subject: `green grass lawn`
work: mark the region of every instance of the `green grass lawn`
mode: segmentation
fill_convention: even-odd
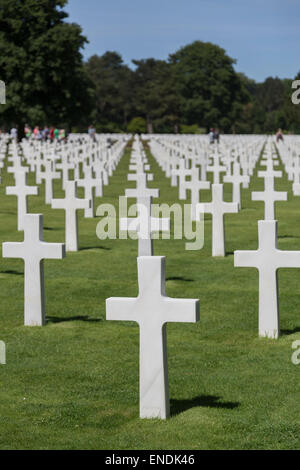
[[[83,211],[79,211],[79,228],[80,252],[68,254],[65,260],[45,260],[45,281],[47,326],[30,328],[23,326],[23,260],[0,259],[0,337],[7,345],[7,365],[0,365],[0,449],[300,449],[299,381],[300,367],[291,363],[292,342],[300,338],[300,269],[279,270],[280,305],[282,334],[279,340],[258,339],[258,273],[256,269],[233,268],[233,250],[257,249],[257,221],[263,218],[263,202],[251,202],[251,191],[263,189],[263,180],[257,178],[255,173],[249,189],[242,192],[243,211],[226,216],[226,258],[211,258],[211,216],[205,217],[205,245],[201,251],[185,251],[185,240],[155,240],[155,255],[166,255],[166,279],[167,293],[170,297],[200,298],[200,322],[196,324],[169,324],[167,329],[171,410],[171,418],[166,421],[139,419],[139,387],[138,366],[139,330],[135,323],[105,321],[105,299],[112,296],[137,296],[137,242],[133,240],[99,240],[96,235],[97,219],[84,219]],[[279,249],[300,250],[300,197],[292,197],[291,184],[285,177],[276,183],[276,190],[289,190],[289,202],[277,202],[277,218],[279,222]],[[4,170],[0,190],[0,242],[22,240],[22,232],[17,232],[16,197],[5,195],[5,185],[13,184],[13,178]],[[64,211],[53,210],[44,204],[44,188],[42,184],[39,197],[29,197],[29,212],[44,213],[44,239],[50,242],[64,242]],[[103,198],[96,198],[96,207],[100,202],[117,204],[126,187],[134,187],[134,182],[127,182],[129,155],[128,149],[104,192]],[[148,156],[155,179],[149,186],[160,187],[160,202],[178,203],[178,189],[172,187],[153,158]],[[231,200],[231,184],[226,184],[225,199]],[[55,188],[55,197],[63,197],[59,183]],[[202,191],[203,200],[210,200],[210,191]],[[34,177],[31,173],[29,182],[34,185]]]

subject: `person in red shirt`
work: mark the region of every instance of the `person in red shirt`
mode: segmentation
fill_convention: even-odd
[[[55,127],[51,126],[49,133],[50,140],[53,141],[54,139],[54,128]]]

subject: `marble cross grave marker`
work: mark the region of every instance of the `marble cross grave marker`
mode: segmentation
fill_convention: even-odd
[[[212,184],[212,202],[208,203],[202,203],[197,205],[196,210],[196,220],[200,220],[200,213],[210,213],[212,216],[212,256],[218,256],[225,257],[225,239],[224,216],[227,213],[237,213],[239,210],[239,205],[235,202],[224,202],[223,197],[223,184]]]
[[[53,180],[55,179],[59,179],[60,177],[60,173],[56,171],[53,170],[53,161],[49,160],[45,160],[45,170],[44,172],[40,171],[40,177],[45,180],[45,203],[50,205],[53,197]]]
[[[258,269],[259,273],[259,335],[265,337],[274,338],[278,338],[280,331],[278,295],[278,289],[277,270],[280,268],[300,268],[300,251],[289,251],[279,250],[277,246],[277,220],[264,220],[258,222],[258,250],[242,251],[234,251],[234,267],[254,267]]]
[[[197,205],[200,201],[200,196],[199,191],[202,190],[206,189],[210,189],[210,182],[208,181],[202,181],[199,177],[199,168],[194,168],[192,169],[191,180],[189,181],[185,181],[184,186],[185,188],[190,190],[191,192],[191,220],[195,220],[196,211],[196,207]]]
[[[144,173],[140,173],[137,175],[136,184],[136,188],[125,189],[125,196],[129,198],[136,198],[138,203],[140,198],[144,198],[150,196],[155,198],[159,197],[159,189],[148,188],[147,185],[147,175]]]
[[[85,209],[91,207],[91,200],[78,198],[77,195],[77,183],[74,181],[67,181],[66,184],[65,194],[65,198],[61,199],[52,199],[51,206],[55,209],[65,209],[65,235],[66,251],[78,251],[78,228],[77,209]]]
[[[23,220],[28,211],[28,202],[27,197],[30,195],[38,195],[40,189],[36,186],[27,186],[27,173],[23,172],[16,172],[15,175],[15,186],[6,186],[6,195],[13,195],[17,196],[18,214],[18,231],[24,230],[24,225]]]
[[[90,207],[85,208],[84,211],[84,216],[87,218],[93,218],[94,216],[94,197],[93,190],[99,186],[100,188],[101,186],[101,195],[102,193],[102,180],[93,177],[92,167],[86,167],[84,175],[84,178],[77,180],[77,185],[84,188],[84,193],[85,199],[87,199],[91,201],[91,203]]]
[[[278,165],[278,161],[276,160],[269,159],[265,160],[262,160],[260,165],[266,167],[266,170],[261,171],[258,171],[258,177],[275,177],[279,178],[282,176],[282,172],[279,170],[274,170],[274,165]]]
[[[251,196],[253,201],[263,201],[265,205],[265,220],[275,220],[275,201],[287,201],[287,192],[283,192],[275,191],[274,186],[274,177],[270,176],[266,176],[264,179],[264,191],[256,192],[252,192]]]
[[[28,214],[23,217],[24,229],[24,242],[6,242],[2,244],[3,258],[23,258],[25,267],[24,272],[24,306],[25,326],[41,326],[45,324],[45,308],[44,285],[44,272],[43,259],[60,259],[65,257],[65,248],[64,244],[58,243],[48,243],[43,241],[43,216],[40,214]]]
[[[169,397],[166,328],[167,322],[195,322],[199,320],[199,301],[191,299],[175,299],[167,297],[165,293],[165,257],[155,256],[138,257],[138,274],[139,294],[137,298],[110,298],[106,300],[106,320],[134,321],[139,324],[140,332],[140,418],[159,418],[166,419],[169,415]]]
[[[224,182],[228,183],[232,183],[233,187],[233,195],[232,199],[234,203],[235,202],[239,204],[239,207],[241,207],[241,185],[242,183],[244,189],[248,187],[250,178],[246,175],[241,175],[240,170],[240,164],[236,161],[233,166],[233,174],[231,175],[225,175],[223,179]]]
[[[139,198],[137,205],[137,218],[120,218],[120,229],[126,231],[136,231],[138,239],[138,256],[153,256],[153,244],[152,233],[160,231],[170,231],[170,218],[160,218],[152,217],[152,199],[150,195],[149,197]]]
[[[74,169],[75,167],[74,163],[68,162],[67,159],[63,159],[61,163],[57,163],[55,168],[62,171],[62,186],[64,190],[66,189],[66,185],[69,180],[69,171]]]
[[[225,173],[226,171],[226,167],[219,163],[219,157],[217,156],[218,157],[213,157],[214,161],[214,163],[206,167],[207,172],[212,172],[213,174],[213,180],[214,184],[219,184],[220,182],[220,177],[221,173]]]
[[[192,170],[187,168],[186,167],[186,161],[185,159],[181,159],[179,164],[179,168],[175,169],[172,170],[172,179],[175,178],[177,179],[178,176],[179,180],[179,199],[181,200],[185,200],[187,196],[186,197],[186,192],[187,188],[185,184],[186,178],[187,176],[191,176],[192,174]],[[199,177],[199,172],[198,175]]]

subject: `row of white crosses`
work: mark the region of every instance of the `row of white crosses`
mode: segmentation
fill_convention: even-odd
[[[260,284],[259,289],[259,336],[277,338],[280,332],[278,300],[277,269],[281,267],[300,267],[299,252],[289,252],[278,250],[277,245],[277,222],[275,218],[275,202],[287,200],[287,193],[275,191],[275,178],[282,178],[282,172],[274,169],[274,165],[279,164],[272,140],[268,139],[264,151],[264,157],[261,162],[261,166],[265,167],[264,171],[259,171],[258,176],[264,179],[264,191],[252,192],[252,200],[264,202],[265,212],[265,220],[259,222],[259,249],[254,252],[235,252],[235,266],[253,266],[259,269]],[[246,188],[249,184],[249,177],[252,171],[248,174],[241,174],[239,162],[233,160],[233,172],[224,176],[224,182],[231,182],[233,186],[233,203],[227,203],[223,202],[223,187],[219,182],[212,185],[212,203],[201,203],[199,195],[201,184],[199,177],[199,170],[188,166],[186,159],[182,157],[178,165],[178,169],[173,170],[173,177],[179,178],[179,193],[180,199],[186,199],[186,189],[193,190],[192,201],[196,206],[196,219],[204,212],[210,212],[212,216],[213,243],[212,248],[213,256],[224,256],[225,252],[223,215],[227,212],[237,212],[238,207],[241,203],[240,190],[241,184]],[[219,162],[218,154],[214,150],[213,159],[213,165],[207,166],[205,171],[213,171],[215,181],[219,179],[222,167]],[[298,175],[298,157],[294,154],[294,164],[287,168],[294,177],[294,194],[296,187],[295,179]],[[151,147],[158,162],[160,158],[158,145],[156,141]],[[231,156],[227,160],[231,169]],[[185,180],[186,176],[190,176],[190,182]],[[227,159],[223,159],[224,165]]]
[[[190,299],[173,299],[168,297],[165,292],[165,256],[153,256],[153,250],[151,237],[153,230],[169,230],[169,219],[157,219],[151,216],[151,199],[159,195],[158,189],[147,188],[147,181],[153,178],[146,171],[150,168],[140,142],[137,135],[134,141],[130,169],[137,172],[127,179],[136,181],[136,189],[126,189],[126,197],[135,197],[138,203],[138,215],[136,219],[120,219],[122,229],[134,229],[138,231],[139,251],[137,260],[139,293],[137,298],[109,298],[106,302],[106,316],[107,320],[134,321],[138,323],[140,334],[140,418],[157,418],[166,419],[170,413],[169,398],[166,323],[171,322],[195,322],[199,320],[199,301]]]
[[[45,172],[40,172],[38,176],[45,179],[46,183],[45,194],[47,204],[51,203],[52,208],[65,209],[66,243],[46,243],[43,239],[43,214],[28,214],[27,196],[38,194],[38,186],[27,186],[27,175],[30,167],[22,165],[22,161],[17,145],[8,149],[12,153],[7,159],[13,164],[8,168],[8,172],[14,174],[15,186],[6,187],[6,194],[18,196],[18,230],[24,230],[24,242],[9,242],[3,243],[3,257],[12,258],[20,258],[24,260],[24,326],[43,326],[46,320],[45,311],[44,278],[43,259],[60,259],[65,257],[65,251],[78,251],[78,232],[77,209],[83,209],[87,210],[91,208],[91,199],[81,199],[77,197],[77,182],[65,179],[65,198],[59,199],[53,199],[53,179],[59,176],[59,173],[55,172],[52,161],[45,160]]]
[[[233,165],[233,171],[231,174],[231,157],[228,165],[228,158],[225,162],[227,165],[220,164],[220,154],[215,151],[208,159],[212,160],[210,163],[197,159],[201,167],[201,177],[200,174],[200,169],[196,166],[189,167],[187,159],[183,157],[178,161],[178,168],[172,170],[171,183],[173,186],[178,184],[179,190],[179,199],[183,200],[187,198],[187,190],[189,190],[191,195],[191,220],[198,221],[203,213],[210,213],[212,216],[212,256],[225,256],[225,242],[224,215],[227,213],[234,213],[238,212],[241,202],[241,184],[247,188],[249,184],[249,175],[241,175],[240,165],[237,161]],[[212,193],[212,201],[209,203],[201,203],[200,197],[201,191],[210,189],[210,182],[206,180],[206,176],[207,172],[211,172],[213,176]],[[223,185],[221,182],[221,176],[226,172],[224,182],[232,183],[233,189],[233,201],[229,203],[224,201],[223,194]],[[153,154],[159,162],[160,160],[159,146],[157,142],[150,141],[150,147]]]
[[[136,182],[136,189],[126,189],[125,194],[125,198],[134,198],[137,202],[137,217],[133,218],[120,218],[120,228],[124,231],[136,231],[138,239],[138,256],[153,256],[153,242],[152,237],[154,232],[163,231],[169,231],[170,227],[170,220],[164,218],[160,219],[152,216],[152,198],[159,198],[159,189],[147,187],[147,182],[153,180],[153,174],[147,172],[150,168],[143,150],[141,147],[141,143],[136,135],[133,145],[129,170],[135,172],[128,175],[128,180]]]
[[[199,301],[195,300],[169,299],[165,293],[165,258],[152,256],[152,246],[147,245],[146,256],[141,256],[145,247],[140,244],[141,236],[139,242],[138,271],[139,294],[137,298],[109,298],[106,302],[106,318],[111,320],[135,321],[139,324],[140,332],[140,418],[166,418],[169,414],[168,376],[167,368],[166,322],[171,321],[187,321],[194,322],[199,320]],[[139,201],[149,200],[147,205],[149,217],[151,220],[151,197],[158,197],[158,191],[147,189],[147,175],[144,171],[146,166],[141,158],[131,166],[131,169],[138,169],[140,173],[128,179],[137,181],[137,190],[126,190],[126,197],[135,197]],[[227,209],[221,205],[228,204],[223,202],[223,185],[216,183],[213,187],[213,200],[210,207],[205,208],[211,211],[216,220],[223,220],[223,212]],[[191,173],[192,181],[185,189],[190,189],[199,195],[199,170],[195,167]],[[134,229],[139,225],[139,231],[142,232],[142,227],[147,221],[150,228],[151,222],[144,220],[140,213],[135,222]],[[130,225],[129,220],[121,220],[122,228],[128,229]],[[182,165],[177,175],[181,178],[185,173],[186,167]],[[146,231],[148,242],[151,238],[151,228]],[[232,203],[234,210],[238,210],[238,202]],[[135,138],[134,150],[139,144],[139,139]],[[220,232],[220,227],[215,227],[215,231]],[[194,200],[196,209],[200,206]],[[221,217],[217,212],[221,212]]]
[[[108,185],[108,171],[102,181],[104,171],[104,167],[98,159],[94,163],[94,167],[85,163],[86,155],[79,161],[77,153],[74,161],[69,161],[70,148],[65,148],[61,149],[61,155],[57,156],[50,145],[45,142],[44,147],[40,143],[38,147],[38,153],[31,155],[30,150],[31,148],[27,142],[23,144],[25,159],[29,164],[32,170],[35,169],[37,184],[45,179],[45,200],[46,204],[51,204],[52,208],[65,210],[66,251],[78,251],[78,233],[77,210],[83,208],[85,217],[94,217],[94,196],[93,191],[95,187],[96,196],[102,196],[102,182]],[[14,173],[15,186],[6,188],[6,193],[17,196],[18,202],[18,230],[22,230],[22,221],[24,216],[28,211],[27,196],[38,194],[38,186],[27,186],[27,179],[28,167],[22,165],[21,157],[19,156],[17,147],[15,146],[13,154],[9,159],[13,164],[8,171]],[[65,191],[65,197],[61,199],[53,199],[53,183],[55,179],[60,179],[62,176],[62,185]],[[117,143],[117,147],[116,151],[112,157],[115,166],[123,154],[126,143],[126,139],[122,139],[121,146]],[[77,177],[76,181],[69,181],[69,171],[74,168],[75,175],[79,175],[78,170],[80,161],[83,164],[84,179]],[[77,197],[77,186],[83,187],[85,194],[83,199]],[[39,153],[41,149],[49,152],[43,160],[40,156]],[[95,167],[96,178],[93,175],[93,171]],[[40,170],[43,165],[45,167],[45,171]],[[56,162],[61,159],[60,163]]]
[[[275,201],[287,201],[287,192],[278,192],[274,190],[274,178],[278,178],[282,176],[282,172],[274,170],[274,165],[279,163],[277,159],[273,159],[272,149],[269,142],[266,151],[266,159],[262,160],[261,164],[266,167],[266,171],[262,171],[258,172],[258,176],[263,177],[265,181],[265,192],[260,192],[252,193],[252,199],[255,200],[263,201],[265,205],[265,219],[258,222],[258,250],[248,251],[234,251],[234,265],[237,267],[254,267],[258,269],[259,273],[259,335],[263,337],[274,338],[278,338],[280,331],[278,289],[277,270],[280,268],[293,268],[300,267],[300,251],[284,251],[278,249],[277,234],[277,220],[275,220]]]
[[[277,143],[284,166],[286,171],[288,175],[288,179],[293,182],[292,188],[294,196],[300,196],[300,152],[299,139],[294,136],[286,136],[283,142],[281,141]]]

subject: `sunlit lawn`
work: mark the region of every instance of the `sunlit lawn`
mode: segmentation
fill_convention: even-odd
[[[258,338],[258,274],[256,269],[233,268],[233,250],[257,249],[257,221],[263,218],[263,202],[251,202],[251,191],[263,189],[263,182],[254,175],[249,190],[243,190],[243,211],[226,216],[226,258],[211,258],[211,221],[208,215],[205,221],[205,245],[201,251],[185,251],[186,240],[155,240],[155,255],[166,255],[167,269],[166,284],[169,297],[200,298],[200,322],[196,324],[168,324],[168,342],[171,418],[166,421],[138,419],[138,363],[139,333],[137,324],[105,321],[105,298],[113,296],[137,296],[137,277],[136,266],[137,242],[133,240],[99,240],[96,235],[97,218],[84,220],[83,211],[79,211],[79,228],[80,252],[68,254],[65,260],[45,260],[45,279],[47,326],[33,328],[23,327],[23,260],[0,259],[0,339],[7,344],[7,365],[0,365],[0,449],[299,449],[300,431],[299,392],[300,366],[291,364],[292,342],[300,337],[300,269],[289,269],[279,271],[280,302],[282,335],[278,341]],[[280,249],[300,250],[300,197],[292,197],[291,184],[285,177],[276,183],[278,190],[289,190],[289,202],[277,203]],[[0,242],[22,240],[22,233],[17,232],[16,197],[5,195],[5,185],[13,184],[13,178],[4,171],[0,191]],[[44,214],[44,240],[51,242],[64,242],[64,211],[50,209],[44,202],[44,189],[42,184],[39,197],[29,197],[29,211]],[[129,149],[105,189],[103,199],[97,198],[96,207],[100,202],[117,204],[119,195],[135,184],[127,181]],[[154,159],[150,157],[151,168],[155,177],[151,186],[160,188],[160,202],[178,203],[178,189],[171,186]],[[231,199],[231,184],[225,186],[225,200]],[[59,183],[55,189],[55,197],[63,197]],[[202,191],[203,200],[210,200],[210,191]],[[34,185],[34,177],[31,173],[29,182]]]

